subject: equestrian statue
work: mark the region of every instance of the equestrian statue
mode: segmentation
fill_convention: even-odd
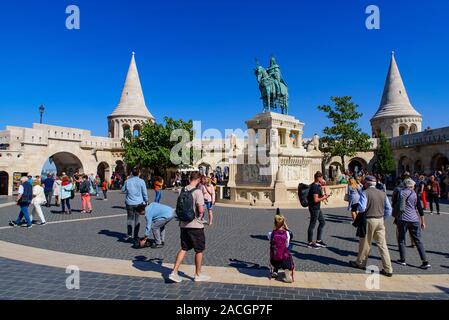
[[[279,108],[280,108],[282,114],[288,114],[289,103],[288,98],[288,86],[282,77],[280,68],[273,55],[270,60],[270,65],[268,69],[263,68],[256,59],[255,75],[259,84],[259,89],[261,93],[261,98],[263,102],[263,112],[270,112]]]

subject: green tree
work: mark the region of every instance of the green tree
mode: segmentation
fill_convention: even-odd
[[[133,136],[128,133],[122,141],[122,144],[125,151],[124,161],[130,167],[138,166],[142,168],[147,168],[155,170],[165,174],[168,168],[178,167],[180,164],[173,164],[171,156],[176,145],[179,149],[186,148],[190,151],[189,156],[190,161],[193,156],[192,147],[190,143],[193,138],[193,124],[192,120],[186,122],[181,119],[177,120],[167,117],[164,120],[165,124],[159,123],[146,122],[142,127],[138,136]],[[184,132],[185,139],[184,143],[180,132]],[[174,137],[177,139],[172,139]]]
[[[379,138],[379,144],[377,150],[376,172],[384,174],[390,174],[396,171],[396,163],[393,154],[391,146],[388,140],[382,132]]]
[[[331,97],[331,100],[334,104],[334,106],[326,105],[318,106],[318,110],[323,111],[327,114],[327,118],[330,119],[333,125],[329,127],[325,127],[323,131],[324,135],[321,139],[322,145],[321,150],[332,157],[337,156],[341,158],[343,168],[346,168],[345,161],[345,156],[350,157],[354,156],[359,152],[364,152],[370,150],[371,146],[370,136],[362,132],[358,124],[358,120],[362,117],[362,113],[357,112],[358,105],[354,104],[349,96],[342,97]]]

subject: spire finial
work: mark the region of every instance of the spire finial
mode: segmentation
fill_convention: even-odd
[[[132,55],[135,56],[135,52],[133,50]]]
[[[395,51],[393,51],[391,53],[393,57],[395,55]]]

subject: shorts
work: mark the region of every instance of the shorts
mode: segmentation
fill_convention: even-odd
[[[213,207],[213,206],[212,202],[205,202],[205,207],[207,210],[211,210]]]
[[[181,249],[185,251],[189,251],[194,248],[195,253],[201,253],[206,250],[205,249],[205,236],[204,229],[182,228],[181,229]]]
[[[351,212],[358,212],[358,208],[359,204],[357,203],[358,204],[353,204],[351,207]]]

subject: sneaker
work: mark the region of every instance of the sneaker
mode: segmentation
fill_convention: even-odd
[[[43,226],[47,224],[47,222],[42,222],[41,221],[40,226]]]
[[[313,249],[320,249],[321,247],[315,243],[309,243],[307,246],[308,248]]]
[[[178,283],[182,282],[182,278],[178,276],[180,275],[173,273],[172,272],[169,276],[169,279],[174,282],[177,283]]]
[[[14,227],[18,226],[16,222],[14,221],[9,221],[9,226]]]
[[[122,239],[126,242],[129,242],[134,239],[132,237],[128,235],[129,236],[126,236]]]
[[[276,279],[278,277],[278,273],[276,272],[272,272],[271,274],[271,278]]]
[[[206,282],[210,280],[211,278],[210,276],[204,275],[195,275],[194,281],[197,282]]]
[[[284,281],[286,283],[291,283],[293,282],[292,275],[290,270],[286,270],[285,272],[285,276]]]
[[[84,210],[83,211],[82,209],[81,214],[86,214],[88,212]]]
[[[428,261],[423,261],[422,265],[419,267],[422,269],[427,269],[431,268],[431,266]]]
[[[327,243],[326,245],[323,241],[318,241],[317,240],[316,245],[320,247],[325,248],[327,247]]]
[[[386,272],[384,269],[380,271],[380,274],[385,276],[388,277],[392,277],[393,275],[392,273]]]
[[[399,259],[398,261],[397,259],[397,263],[403,266],[406,266],[407,265],[405,260],[403,260]]]
[[[151,246],[152,249],[160,249],[164,247],[162,244],[159,244],[153,243]]]
[[[26,228],[28,229],[30,229],[34,226],[30,225],[27,225]]]

